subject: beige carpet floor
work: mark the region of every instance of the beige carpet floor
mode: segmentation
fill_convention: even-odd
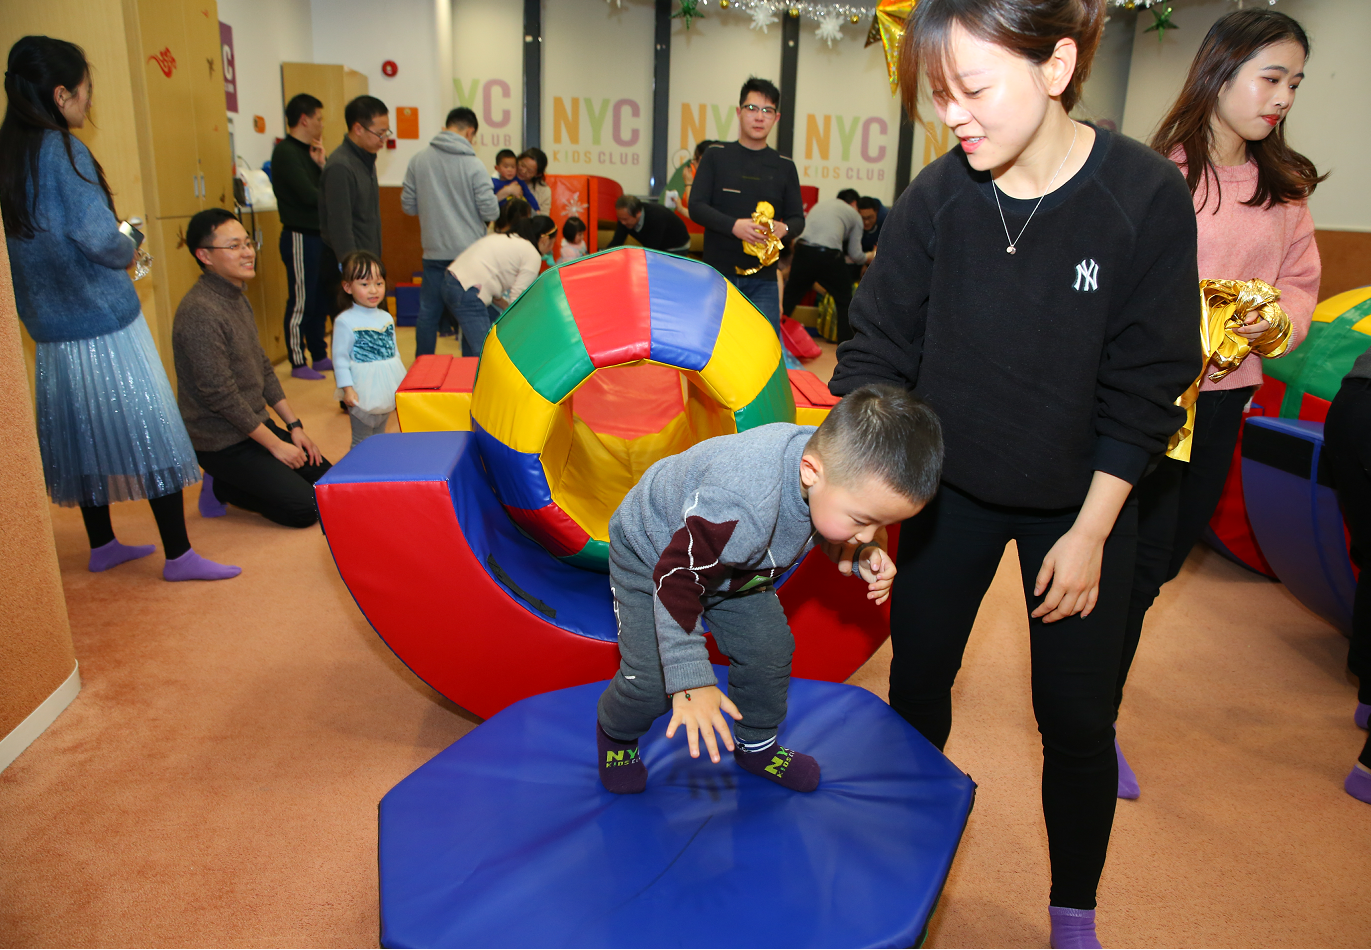
[[[211,522],[197,517],[193,489],[186,498],[192,543],[203,555],[243,566],[241,578],[213,584],[167,584],[160,579],[161,553],[97,576],[85,571],[87,548],[78,512],[53,508],[56,540],[85,690],[51,728],[0,777],[0,946],[375,946],[377,942],[376,804],[406,774],[475,726],[478,721],[419,683],[373,634],[338,577],[320,531],[282,529],[241,511]],[[1371,937],[1371,808],[1346,796],[1340,785],[1364,738],[1350,722],[1356,694],[1344,671],[1346,640],[1294,601],[1285,590],[1201,550],[1154,608],[1137,661],[1119,731],[1144,789],[1141,800],[1121,803],[1100,897],[1100,935],[1112,946],[1365,947]],[[1047,858],[1038,791],[1041,751],[1030,711],[1024,609],[1010,551],[980,614],[957,688],[955,725],[946,753],[979,782],[978,799],[930,936],[932,947],[1046,947]],[[285,380],[287,394],[330,459],[342,457],[349,431],[328,384]],[[156,541],[151,511],[142,503],[114,506],[114,525],[125,543]],[[883,697],[888,653],[884,648],[851,680]],[[412,351],[412,331],[401,331],[401,350]]]

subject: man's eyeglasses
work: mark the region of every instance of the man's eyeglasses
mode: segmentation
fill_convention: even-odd
[[[740,107],[750,113],[760,113],[767,116],[777,115],[778,109],[772,106],[759,106],[749,103]]]
[[[363,126],[364,130],[384,141],[392,137],[393,131],[388,128],[378,131]]]
[[[240,241],[227,245],[209,245],[201,246],[205,249],[220,249],[229,251],[232,253],[240,253],[249,248],[255,251],[260,250],[261,242],[258,240],[244,242]]]

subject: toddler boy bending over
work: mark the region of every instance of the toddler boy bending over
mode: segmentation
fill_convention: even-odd
[[[708,440],[653,465],[624,499],[609,523],[611,573],[622,665],[599,700],[597,732],[600,779],[611,792],[632,793],[645,789],[647,774],[637,744],[660,714],[672,710],[668,739],[683,725],[692,757],[698,757],[701,736],[713,762],[720,762],[715,732],[744,769],[798,791],[813,791],[821,773],[814,758],[777,745],[777,730],[785,715],[794,641],[772,582],[819,543],[848,575],[856,568],[868,582],[868,598],[879,605],[887,599],[896,570],[884,547],[886,526],[915,516],[937,489],[943,451],[940,425],[933,411],[910,393],[892,386],[872,385],[849,393],[817,428],[780,423]],[[701,622],[706,621],[721,651],[730,658],[729,696],[717,689]],[[736,746],[723,713],[736,720]]]

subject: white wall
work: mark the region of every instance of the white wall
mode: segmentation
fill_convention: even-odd
[[[310,0],[218,0],[219,20],[233,27],[238,105],[238,113],[230,113],[234,128],[235,150],[255,169],[269,160],[276,140],[285,135],[280,64],[284,61],[311,61],[313,57],[313,36]],[[265,132],[254,132],[253,116],[265,118]]]
[[[377,170],[381,185],[401,185],[409,159],[441,130],[452,95],[451,82],[440,74],[440,63],[451,57],[448,0],[390,0],[380,5],[353,0],[310,0],[313,28],[313,62],[324,64],[341,64],[367,75],[370,94],[381,99],[390,109],[391,128],[396,126],[396,109],[402,106],[419,108],[419,139],[398,140],[396,149],[385,149],[378,155]],[[387,59],[397,63],[398,74],[387,79],[380,70]],[[331,151],[338,143],[325,143]]]
[[[1367,187],[1368,156],[1371,152],[1371,61],[1366,44],[1371,35],[1371,3],[1366,0],[1282,0],[1276,8],[1300,21],[1311,38],[1312,54],[1293,109],[1287,121],[1288,142],[1332,175],[1311,197],[1310,208],[1317,226],[1324,229],[1371,231],[1371,188]],[[1142,32],[1153,20],[1146,12],[1138,16],[1123,129],[1126,134],[1147,141],[1181,89],[1193,57],[1212,22],[1235,7],[1226,0],[1205,0],[1176,7],[1175,19],[1182,29],[1168,32],[1160,44],[1155,33]]]
[[[517,153],[522,152],[522,59],[523,53],[522,4],[517,2],[492,2],[488,0],[452,0],[452,70],[436,78],[453,92],[453,105],[465,105],[476,111],[480,127],[475,145],[477,153],[493,172],[494,157],[500,149],[508,148]]]

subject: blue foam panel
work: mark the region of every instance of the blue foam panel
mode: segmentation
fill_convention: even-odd
[[[1336,495],[1320,462],[1323,448],[1323,423],[1267,417],[1250,417],[1245,423],[1243,439],[1243,489],[1249,520],[1264,555],[1279,579],[1300,602],[1344,632],[1350,633],[1355,581]]]
[[[605,684],[591,684],[530,697],[495,715],[398,784],[380,803],[379,854],[383,947],[909,947],[918,942],[942,889],[974,799],[974,784],[884,703],[860,687],[792,679],[782,741],[819,759],[823,778],[815,793],[795,793],[739,769],[727,752],[720,764],[690,759],[683,735],[666,741],[664,716],[641,742],[650,780],[643,795],[609,794],[598,782],[594,727],[596,702]]]

